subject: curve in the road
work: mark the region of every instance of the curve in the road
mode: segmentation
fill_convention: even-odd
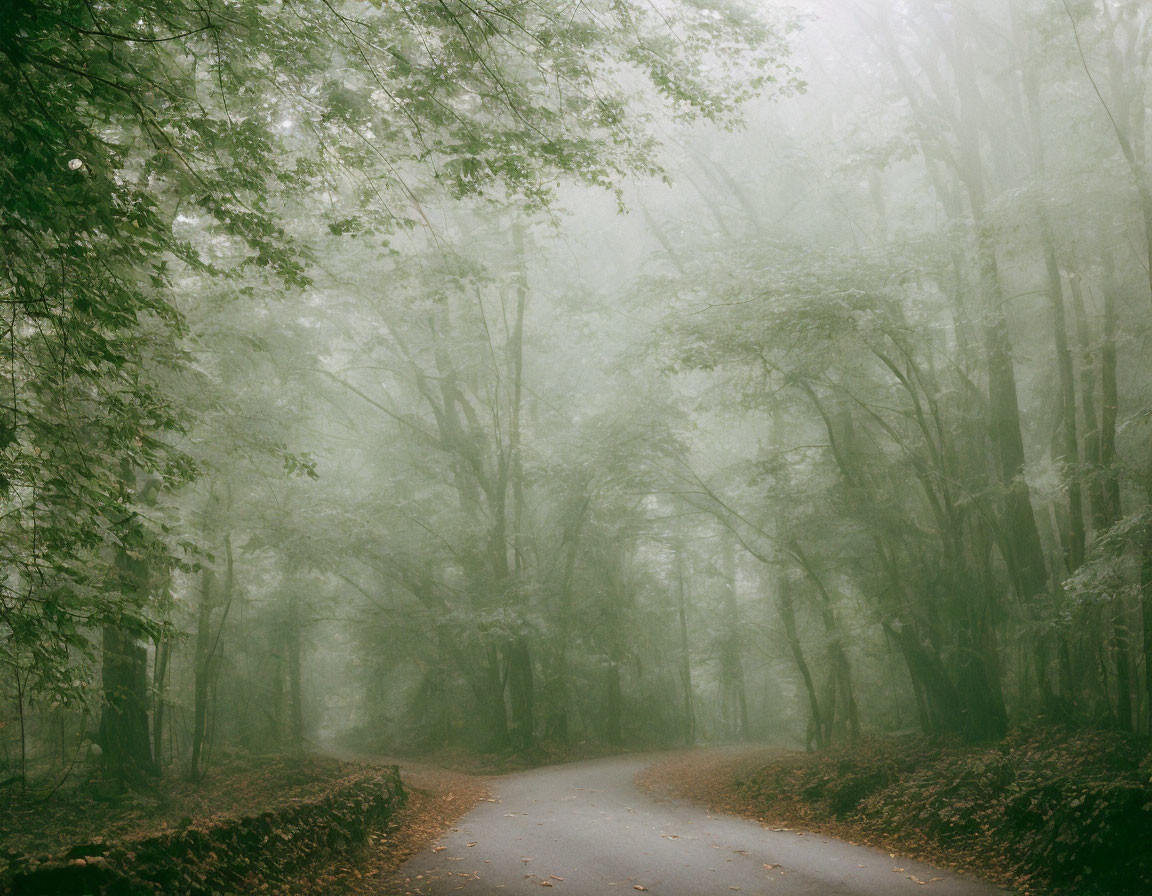
[[[437,896],[459,893],[475,896],[502,894],[541,894],[543,887],[568,896],[629,896],[646,891],[658,896],[723,896],[734,893],[781,896],[890,896],[918,893],[933,896],[1004,896],[1004,892],[982,882],[819,835],[768,829],[751,820],[710,814],[697,806],[658,803],[638,791],[632,779],[647,761],[630,757],[543,768],[498,779],[493,802],[483,802],[436,846],[406,862],[392,883],[392,892]]]

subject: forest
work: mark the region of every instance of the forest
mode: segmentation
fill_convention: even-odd
[[[712,744],[758,743],[815,755],[864,756],[888,739],[963,751],[1043,732],[1122,744],[1147,789],[1152,775],[1152,7],[1133,0],[3,0],[0,24],[0,809],[208,783],[227,763],[258,756],[512,757],[525,762]]]

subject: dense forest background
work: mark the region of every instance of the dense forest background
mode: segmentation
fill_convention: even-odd
[[[1152,735],[1152,170],[1148,156],[1152,12],[1142,0],[826,0],[784,4],[719,0],[398,0],[166,0],[155,4],[14,0],[0,7],[0,698],[0,784],[48,790],[89,775],[135,784],[158,775],[204,776],[222,753],[306,750],[518,752],[756,739],[815,747],[908,728],[980,742],[1036,721]]]

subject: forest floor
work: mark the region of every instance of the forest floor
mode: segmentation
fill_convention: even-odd
[[[269,883],[265,893],[289,896],[318,896],[369,889],[376,877],[390,873],[411,855],[428,845],[488,794],[484,778],[428,763],[384,758],[349,759],[320,755],[293,756],[242,756],[220,762],[198,785],[175,773],[152,786],[110,797],[99,796],[99,788],[80,786],[56,793],[51,798],[11,795],[0,812],[0,861],[22,861],[27,855],[42,863],[82,845],[129,844],[146,837],[193,828],[205,829],[222,820],[265,814],[285,806],[312,802],[350,786],[354,790],[361,779],[370,787],[382,765],[402,764],[402,779],[409,800],[385,828],[369,833],[366,845],[337,853],[331,859]],[[485,766],[484,760],[471,760],[471,764]]]
[[[688,800],[718,811],[756,819],[771,829],[811,831],[962,872],[972,872],[1021,894],[1109,894],[1123,896],[1152,892],[1152,858],[1146,846],[1152,841],[1152,758],[1136,740],[1116,733],[1071,733],[1042,730],[1016,733],[997,744],[979,746],[949,745],[917,738],[879,738],[814,754],[775,749],[699,750],[677,753],[637,774],[638,787],[657,799]]]
[[[0,812],[0,858],[13,853],[48,855],[84,842],[123,841],[193,826],[202,826],[222,817],[237,817],[269,811],[291,803],[314,799],[364,774],[368,765],[315,755],[299,756],[246,756],[229,758],[212,767],[204,781],[196,783],[174,771],[153,785],[112,796],[102,796],[97,788],[83,785],[62,790],[48,798],[31,793],[26,797],[13,793]]]
[[[176,774],[138,789],[114,792],[96,777],[50,795],[8,794],[0,812],[0,892],[45,893],[162,892],[248,892],[253,886],[267,894],[317,894],[328,892],[317,880],[344,857],[356,855],[383,837],[406,800],[396,768],[385,763],[355,762],[320,755],[288,756],[237,755],[215,765],[206,779],[196,784]]]

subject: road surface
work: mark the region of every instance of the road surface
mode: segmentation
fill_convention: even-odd
[[[388,893],[485,895],[539,894],[548,887],[559,896],[633,896],[640,890],[659,896],[722,896],[735,892],[781,896],[890,896],[919,893],[923,896],[1004,896],[1004,892],[982,882],[819,835],[770,830],[751,820],[711,814],[696,805],[659,803],[637,791],[632,776],[652,761],[638,758],[617,758],[543,768],[496,779],[492,802],[482,802],[432,848],[403,864]]]

